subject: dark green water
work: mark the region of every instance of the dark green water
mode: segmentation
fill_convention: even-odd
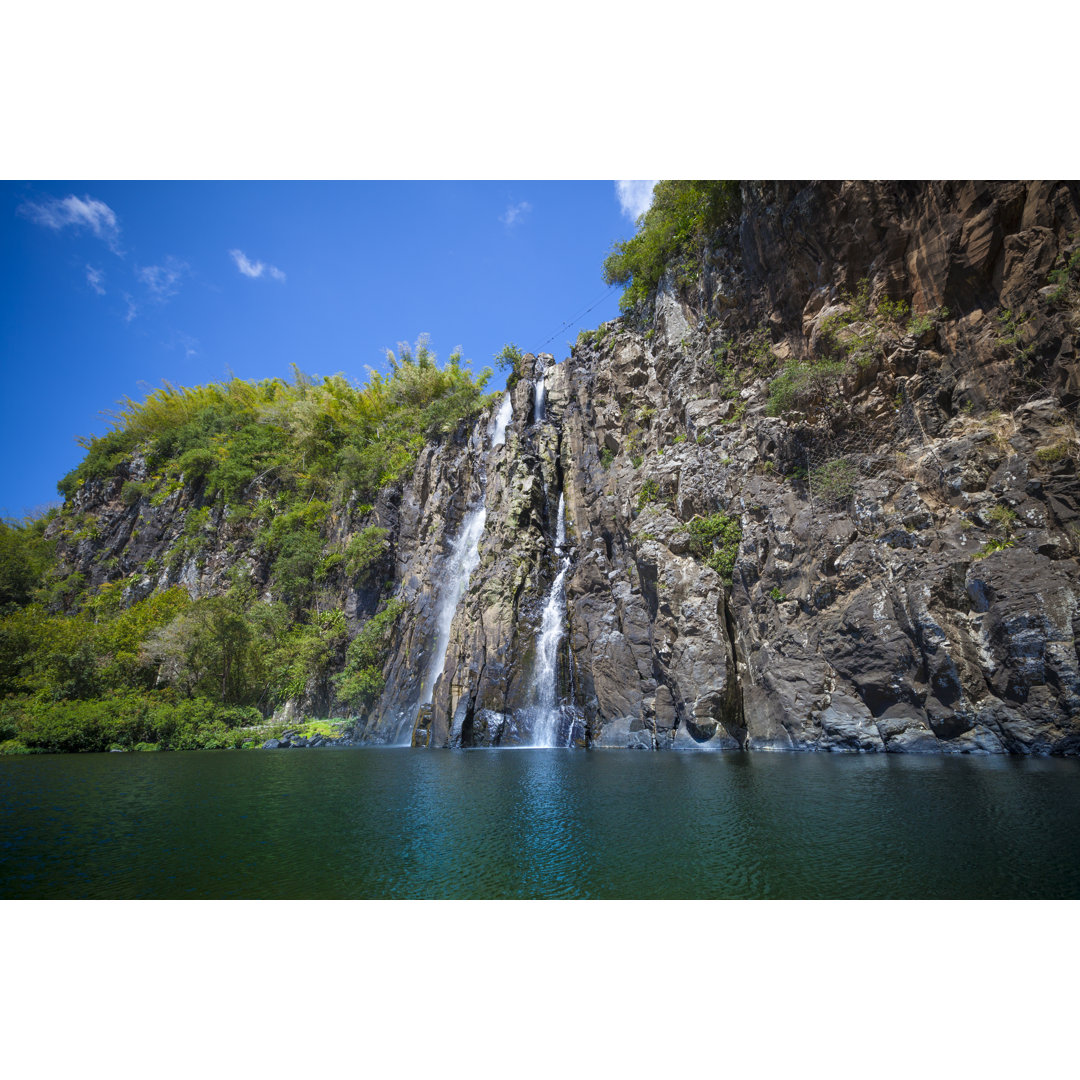
[[[0,759],[0,896],[123,898],[548,898],[1080,898],[1080,761],[778,754],[744,755],[559,751],[423,752],[375,749],[17,757]]]

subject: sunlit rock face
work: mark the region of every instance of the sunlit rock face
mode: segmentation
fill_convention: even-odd
[[[931,752],[1076,752],[1080,747],[1080,677],[1078,666],[1080,483],[1076,478],[1075,406],[1080,385],[1076,310],[1040,302],[1048,271],[1073,251],[1080,226],[1077,185],[1027,184],[745,185],[741,221],[692,282],[666,276],[647,319],[610,324],[560,364],[536,363],[542,377],[518,383],[505,446],[487,449],[488,515],[478,566],[457,613],[425,745],[528,745],[544,605],[563,567],[555,535],[560,497],[566,510],[565,643],[558,656],[559,744],[651,749],[718,748]],[[770,392],[786,364],[815,360],[832,315],[846,334],[874,338],[866,356],[836,372],[820,403],[770,416]],[[694,547],[690,524],[718,513],[737,518],[742,531],[729,584]],[[899,320],[881,315],[882,300],[914,307]],[[453,475],[475,472],[475,453],[464,449]],[[1019,338],[1001,311],[1024,309]]]
[[[422,452],[408,481],[383,490],[369,517],[392,535],[386,580],[362,590],[343,579],[340,603],[355,628],[390,594],[405,605],[393,633],[382,698],[355,726],[365,741],[435,747],[554,746],[643,749],[790,749],[930,753],[1079,753],[1080,494],[1076,411],[1080,393],[1080,289],[1049,280],[1079,249],[1080,191],[1075,183],[744,184],[741,217],[691,271],[671,268],[648,310],[603,326],[557,364],[553,355],[526,356],[523,377],[477,421]],[[111,489],[78,494],[98,509],[102,538],[69,554],[92,579],[106,560],[138,549],[139,561],[176,541],[189,491],[158,507],[124,508]],[[137,586],[147,591],[179,579],[196,595],[222,589],[230,566],[245,561],[256,583],[265,572],[246,526],[222,521],[206,557]],[[310,690],[304,708],[333,710],[332,686]],[[344,542],[359,525],[343,513],[335,537]]]

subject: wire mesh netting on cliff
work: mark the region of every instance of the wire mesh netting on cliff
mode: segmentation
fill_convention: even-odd
[[[853,420],[839,432],[824,436],[816,434],[802,443],[808,493],[813,508],[823,510],[849,508],[859,480],[877,476],[887,469],[900,469],[906,473],[918,461],[921,482],[944,487],[944,470],[934,458],[932,442],[907,390],[902,386],[897,394],[895,414],[891,416]]]

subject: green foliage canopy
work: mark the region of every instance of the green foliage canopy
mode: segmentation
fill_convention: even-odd
[[[237,379],[195,387],[162,386],[140,403],[127,398],[112,416],[114,428],[105,435],[81,440],[87,457],[57,485],[67,498],[86,482],[121,476],[126,460],[139,449],[157,485],[169,476],[204,485],[204,498],[225,503],[239,500],[255,481],[269,478],[306,496],[315,491],[325,498],[352,490],[370,501],[382,485],[396,481],[410,469],[426,439],[444,437],[460,423],[475,418],[486,404],[484,389],[491,373],[488,368],[475,378],[457,349],[440,369],[425,335],[413,346],[399,344],[397,353],[388,350],[389,378],[374,371],[365,385],[355,384],[340,374],[317,380],[295,369],[292,382],[276,379],[254,382]]]
[[[653,204],[637,221],[638,232],[629,240],[615,244],[603,264],[603,274],[606,284],[627,286],[619,303],[622,310],[629,311],[642,304],[657,287],[665,271],[677,264],[681,277],[692,275],[694,259],[699,257],[712,234],[736,217],[740,206],[739,181],[685,181],[669,180],[658,182],[653,191]]]

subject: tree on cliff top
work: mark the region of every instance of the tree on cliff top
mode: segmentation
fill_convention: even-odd
[[[740,207],[739,181],[685,181],[669,180],[657,182],[651,207],[637,219],[637,234],[629,240],[615,244],[602,265],[606,284],[627,286],[619,304],[623,311],[629,311],[643,302],[657,287],[664,272],[677,261],[680,269],[702,250],[710,235],[735,217]]]

